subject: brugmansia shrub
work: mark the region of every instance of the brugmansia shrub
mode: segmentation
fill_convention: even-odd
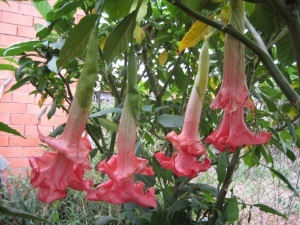
[[[228,198],[229,185],[240,160],[259,148],[259,156],[253,155],[251,167],[260,165],[260,156],[272,165],[272,152],[261,145],[270,143],[282,151],[293,161],[295,156],[286,143],[290,141],[285,139],[284,147],[275,129],[271,128],[270,123],[279,111],[266,94],[275,92],[265,87],[275,84],[269,77],[253,78],[253,69],[265,70],[251,50],[258,55],[275,80],[277,91],[274,95],[281,95],[282,107],[286,114],[299,113],[299,96],[274,63],[262,39],[245,16],[244,2],[239,0],[221,1],[212,1],[197,8],[197,1],[173,1],[169,2],[137,0],[130,1],[100,1],[96,4],[90,1],[58,1],[52,10],[45,0],[42,6],[33,0],[35,6],[50,23],[37,31],[40,41],[33,41],[14,45],[3,51],[4,56],[17,55],[27,51],[37,52],[42,61],[32,59],[30,53],[22,55],[19,60],[20,67],[16,72],[17,83],[12,87],[11,92],[29,81],[36,89],[33,94],[41,94],[40,105],[48,97],[53,98],[53,104],[46,117],[51,118],[58,107],[69,113],[66,124],[56,129],[51,136],[44,136],[37,127],[40,141],[48,146],[51,150],[38,157],[30,157],[31,173],[30,183],[38,190],[38,199],[48,204],[56,204],[66,198],[68,188],[86,192],[86,200],[105,202],[115,205],[115,216],[110,212],[103,212],[95,224],[119,223],[124,224],[223,224],[237,222],[240,206],[247,207],[233,194]],[[95,87],[111,93],[115,100],[115,106],[107,109],[92,105]],[[298,120],[296,116],[287,120],[277,130],[289,129],[294,142],[299,146],[294,124]],[[201,182],[201,176],[210,176],[212,168],[216,168],[218,183],[216,187]],[[273,166],[265,165],[297,195],[297,189]],[[74,12],[79,6],[87,14],[76,26],[72,26]],[[279,212],[267,206],[260,204],[251,206],[286,217]],[[202,22],[196,20],[187,33],[184,27],[191,24],[191,18],[176,9],[177,7]],[[245,36],[245,19],[252,36],[257,44]],[[78,77],[75,95],[70,91],[70,84]],[[267,131],[252,131],[255,117],[258,129]],[[291,84],[297,85],[298,80],[290,79]],[[266,92],[256,89],[259,83],[263,88]],[[221,79],[216,79],[215,74],[222,74]],[[246,58],[244,43],[248,48]],[[224,59],[218,54],[223,50]],[[197,46],[201,46],[201,52],[197,52]],[[86,171],[93,176],[85,177]],[[11,128],[10,133],[19,134]],[[97,171],[92,171],[94,162]],[[64,103],[70,103],[69,110]],[[251,100],[251,94],[255,96],[255,100]],[[178,51],[177,42],[181,39]],[[197,71],[195,78],[192,71]],[[42,119],[43,112],[38,121]]]

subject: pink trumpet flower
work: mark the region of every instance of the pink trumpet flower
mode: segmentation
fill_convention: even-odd
[[[211,163],[209,159],[205,158],[202,162],[198,161],[197,157],[206,155],[206,151],[200,139],[198,132],[198,127],[199,125],[202,106],[199,95],[196,89],[193,88],[188,104],[185,117],[182,131],[180,135],[177,135],[174,131],[170,133],[166,136],[166,139],[169,140],[178,151],[178,152],[172,154],[171,158],[165,156],[163,152],[159,152],[155,153],[155,156],[159,162],[161,166],[167,169],[171,170],[178,176],[186,176],[192,178],[196,177],[199,172],[205,172],[211,167]]]
[[[39,200],[49,203],[55,200],[63,198],[66,196],[66,186],[78,190],[89,190],[93,182],[90,180],[84,181],[84,171],[91,168],[89,161],[89,152],[92,148],[90,142],[87,137],[87,134],[84,130],[88,114],[89,113],[85,111],[80,107],[76,98],[74,97],[64,132],[60,137],[56,138],[45,136],[38,130],[40,140],[57,152],[51,153],[45,153],[39,157],[30,157],[29,160],[32,168],[31,175],[31,183],[35,188],[39,186]]]
[[[68,117],[66,125],[63,134],[57,138],[55,138],[48,136],[44,136],[39,130],[38,132],[39,138],[42,142],[46,144],[51,148],[56,151],[64,154],[68,158],[74,162],[83,164],[86,167],[90,167],[89,157],[89,153],[91,149],[91,144],[87,137],[87,133],[84,131],[87,119],[89,114],[89,110],[85,110],[80,107],[77,98],[74,98]]]
[[[203,44],[199,60],[198,72],[196,77],[188,103],[185,115],[183,127],[181,134],[177,135],[174,131],[170,133],[165,138],[170,141],[176,149],[177,151],[172,154],[171,158],[167,157],[161,152],[155,153],[155,156],[163,168],[172,170],[177,176],[186,176],[192,178],[196,177],[198,173],[207,171],[212,166],[210,161],[207,157],[201,162],[197,159],[206,155],[206,151],[200,139],[198,132],[203,101],[207,85],[209,66],[209,49],[208,38]]]
[[[154,172],[151,167],[147,167],[148,160],[140,158],[135,155],[136,129],[136,123],[125,101],[123,112],[121,118],[119,127],[117,145],[118,143],[118,154],[114,156],[106,162],[107,161],[102,161],[98,166],[99,171],[108,175],[110,179],[107,181],[97,186],[95,190],[89,190],[87,197],[88,200],[105,201],[115,204],[122,204],[132,202],[134,202],[144,207],[156,207],[155,191],[153,187],[150,188],[144,192],[144,183],[140,181],[134,182],[134,174],[150,175],[153,176]]]
[[[272,135],[268,132],[261,132],[256,134],[251,132],[247,127],[244,121],[243,107],[239,107],[233,112],[224,112],[224,116],[222,121],[218,129],[216,130],[205,139],[205,142],[212,143],[219,151],[223,152],[227,150],[234,152],[237,147],[248,145],[257,145],[267,143],[270,139]]]
[[[64,198],[67,194],[66,187],[69,187],[76,190],[83,190],[88,191],[91,187],[94,181],[90,180],[84,180],[84,172],[86,168],[82,164],[74,163],[71,159],[66,158],[64,154],[57,152],[45,152],[42,156],[38,157],[30,157],[29,161],[32,168],[31,175],[31,183],[35,188],[39,187],[38,195],[38,199],[49,204],[53,201]]]
[[[216,97],[211,104],[211,109],[222,109],[226,112],[234,112],[237,108],[245,106],[250,108],[252,110],[254,109],[254,105],[249,99],[249,92],[246,83],[244,72],[244,48],[243,44],[233,37],[227,34],[225,40],[224,59],[224,63],[223,82],[219,91]]]

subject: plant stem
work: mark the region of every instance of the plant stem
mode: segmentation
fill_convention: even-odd
[[[234,37],[240,41],[257,55],[266,67],[269,72],[283,93],[293,106],[295,106],[298,111],[300,111],[300,97],[298,93],[292,88],[284,76],[274,62],[274,60],[266,53],[264,49],[260,48],[256,43],[251,40],[246,36],[229,25],[225,25],[208,18],[196,12],[182,3],[180,0],[174,1],[168,0],[174,5],[183,11],[191,17],[209,25],[230,35]]]
[[[212,211],[212,213],[209,219],[209,225],[215,225],[218,218],[217,210],[223,212],[224,208],[224,204],[226,195],[228,191],[229,186],[232,180],[232,177],[237,166],[239,162],[240,149],[237,149],[233,154],[229,166],[227,167],[227,171],[225,179],[220,191],[218,194],[215,206]]]

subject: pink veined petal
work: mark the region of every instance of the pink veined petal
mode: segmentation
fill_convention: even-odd
[[[243,44],[233,37],[227,34],[225,38],[224,61],[223,81],[220,89],[216,97],[211,104],[211,109],[222,109],[226,112],[231,112],[235,110],[240,107],[248,107],[252,110],[254,109],[254,105],[249,99],[249,92],[247,87],[246,82],[244,71],[244,48]]]
[[[75,162],[83,164],[86,166],[90,166],[89,157],[89,152],[92,150],[90,142],[87,137],[87,133],[84,131],[89,112],[87,111],[83,111],[80,107],[78,103],[77,98],[74,98],[71,107],[67,122],[64,131],[60,137],[56,138],[45,136],[38,130],[39,139],[44,143],[46,143],[49,147],[58,152],[63,153],[66,157]]]
[[[153,187],[148,189],[144,193],[144,183],[139,181],[134,183],[130,180],[122,182],[114,182],[113,180],[109,180],[97,186],[97,189],[89,191],[87,198],[88,200],[103,201],[109,202],[113,204],[122,204],[127,203],[134,202],[144,207],[156,207],[155,191]]]
[[[227,149],[233,153],[237,147],[241,147],[247,145],[257,145],[267,143],[270,139],[272,135],[268,132],[264,132],[254,133],[249,130],[246,125],[244,121],[243,114],[243,108],[239,107],[236,111],[230,113],[228,112],[224,112],[224,116],[222,121],[218,128],[211,134],[205,139],[205,142],[212,143],[218,150],[223,152]]]
[[[29,161],[32,168],[31,175],[31,183],[36,189],[38,186],[38,196],[39,200],[48,203],[50,203],[55,200],[63,198],[67,195],[66,188],[69,187],[76,190],[83,190],[88,191],[91,187],[93,183],[91,180],[84,180],[84,174],[86,167],[81,164],[75,163],[71,160],[67,158],[61,153],[49,152],[45,152],[42,156],[38,157],[30,157]]]
[[[129,170],[121,171],[117,168],[119,156],[118,155],[114,155],[107,161],[103,160],[98,166],[98,171],[99,171],[106,174],[113,180],[117,182],[117,181],[121,181],[127,178],[131,179],[132,175],[136,174],[149,175],[153,176],[154,174],[152,167],[147,166],[148,162],[148,160],[140,158],[135,155],[133,155],[129,156],[135,160],[131,160],[134,162],[132,168],[134,168],[134,170]]]
[[[211,161],[207,158],[205,158],[202,162],[198,161],[196,157],[187,153],[183,151],[179,151],[177,155],[173,153],[171,157],[169,157],[165,156],[163,152],[159,152],[155,153],[155,156],[159,162],[161,166],[165,168],[165,169],[172,170],[176,176],[186,176],[192,178],[196,177],[197,176],[199,172],[206,172],[211,166]]]

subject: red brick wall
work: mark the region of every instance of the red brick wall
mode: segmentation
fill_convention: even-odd
[[[39,147],[40,143],[38,139],[36,125],[38,120],[38,116],[42,110],[37,104],[41,96],[28,95],[34,88],[29,84],[28,84],[12,92],[3,94],[0,100],[0,121],[5,123],[17,130],[27,138],[25,139],[2,132],[0,132],[0,154],[8,160],[10,164],[10,171],[15,175],[19,174],[23,175],[29,168],[28,157],[41,155],[43,148]],[[10,6],[0,0],[0,48],[6,47],[16,42],[32,40],[36,38],[35,35],[34,24],[37,23],[44,24],[45,22],[35,8],[31,5],[29,1],[18,2],[14,1],[8,1]],[[46,135],[50,133],[56,127],[62,123],[66,122],[66,117],[63,112],[59,112],[49,121],[46,116],[42,116],[42,122],[39,129]],[[8,71],[0,71],[0,85],[4,82],[11,73]],[[15,82],[13,79],[5,88],[4,91],[8,90]],[[77,21],[82,18],[83,14],[79,12],[76,16]],[[50,1],[52,4],[56,1]]]

